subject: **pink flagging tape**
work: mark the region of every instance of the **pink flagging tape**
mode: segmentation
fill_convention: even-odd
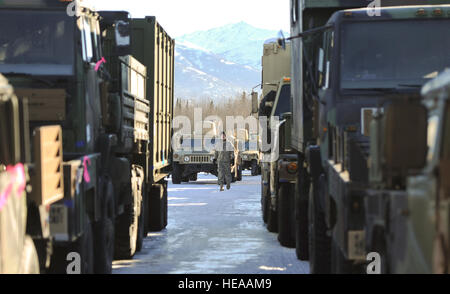
[[[100,67],[103,63],[106,63],[106,59],[103,57],[96,63],[95,69],[96,73],[99,69]]]
[[[90,167],[91,163],[90,159],[86,156],[85,156],[83,160],[83,165],[84,169],[83,176],[86,183],[90,183],[91,180],[90,177],[88,170],[88,164]]]
[[[17,188],[16,193],[18,197],[20,197],[25,189],[26,187],[26,183],[25,170],[23,164],[20,163],[14,166],[9,166],[6,168],[6,172],[10,174],[11,178],[11,182],[8,185],[4,192],[0,194],[0,212],[6,204],[7,199],[10,197],[13,190],[14,185],[17,184]]]

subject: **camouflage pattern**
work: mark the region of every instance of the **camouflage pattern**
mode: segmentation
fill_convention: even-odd
[[[217,162],[218,168],[218,185],[231,184],[232,179],[231,168],[231,163],[234,158],[234,148],[232,144],[228,141],[223,141],[216,144],[215,153],[215,158]]]

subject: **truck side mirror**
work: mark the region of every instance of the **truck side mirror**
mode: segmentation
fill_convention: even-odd
[[[278,45],[285,50],[286,48],[286,40],[285,38],[282,30],[280,30],[278,34]]]
[[[258,113],[258,96],[257,92],[253,92],[251,93],[252,103],[252,114],[254,114]]]

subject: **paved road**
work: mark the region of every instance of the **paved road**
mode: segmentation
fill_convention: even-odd
[[[282,247],[278,243],[276,234],[269,233],[266,229],[262,220],[260,204],[260,177],[254,177],[244,174],[243,181],[233,185],[230,191],[218,192],[217,177],[206,175],[200,175],[197,182],[181,185],[169,185],[169,224],[166,230],[159,233],[151,233],[144,243],[142,251],[135,256],[133,260],[115,261],[113,266],[115,274],[255,274],[285,274],[309,273],[309,264],[296,259],[295,250]]]

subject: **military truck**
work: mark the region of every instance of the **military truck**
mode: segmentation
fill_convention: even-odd
[[[252,176],[256,176],[261,173],[260,166],[260,154],[258,150],[258,133],[248,135],[248,130],[242,130],[245,132],[243,145],[240,149],[241,165],[242,170],[250,170]]]
[[[35,198],[29,193],[30,187],[30,173],[32,168],[40,166],[44,163],[56,159],[46,154],[55,155],[48,148],[41,154],[48,157],[38,157],[37,165],[25,164],[30,162],[29,148],[24,147],[28,144],[27,105],[25,101],[19,101],[13,92],[13,88],[8,83],[6,79],[0,73],[0,236],[0,274],[38,274],[40,271],[38,255],[31,234],[38,234],[27,229],[27,223],[34,223],[42,230],[41,237],[48,240],[49,231],[41,229],[47,227],[49,223],[44,220],[48,218],[48,210],[40,209],[37,214],[32,212],[34,207],[39,207],[37,200],[44,200],[43,194],[39,192],[38,185],[33,193]],[[45,196],[49,196],[48,203],[55,202],[62,194],[60,189],[54,189]],[[53,141],[49,140],[43,145],[54,147]],[[47,169],[51,176],[55,176],[51,169]],[[42,132],[38,132],[41,136],[39,140],[43,139]]]
[[[205,144],[202,136],[198,137],[198,136],[191,137],[190,133],[180,137],[180,147],[176,150],[174,150],[173,163],[172,184],[180,184],[183,182],[196,181],[198,173],[203,172],[212,174],[217,176],[217,166],[214,161],[214,152],[213,148],[215,141]]]
[[[61,158],[62,167],[58,169],[52,162],[50,166],[63,173],[63,182],[56,187],[64,190],[60,200],[53,204],[45,203],[30,210],[35,214],[49,207],[49,224],[41,229],[36,225],[41,222],[28,222],[27,231],[40,233],[34,240],[42,269],[48,272],[65,273],[70,262],[68,258],[74,253],[81,257],[81,273],[111,273],[113,258],[130,258],[141,246],[146,230],[160,230],[167,225],[167,183],[162,179],[170,172],[171,164],[165,159],[170,157],[170,129],[173,99],[173,42],[156,23],[147,18],[148,26],[140,47],[134,38],[127,17],[119,18],[112,24],[108,18],[101,19],[99,14],[79,1],[74,2],[79,9],[72,15],[67,3],[56,1],[22,1],[0,3],[0,22],[5,29],[0,35],[1,52],[0,70],[11,82],[20,100],[29,100],[29,128],[34,132],[56,125],[63,130],[59,133],[54,131],[48,136],[56,142],[62,141],[62,150],[52,149]],[[31,148],[32,154],[39,154],[42,142],[36,141]],[[44,179],[47,174],[38,169],[35,177]],[[52,191],[44,181],[39,189]],[[142,53],[131,57],[132,48]],[[164,63],[151,63],[157,58],[164,59]],[[42,235],[43,229],[49,230],[48,238]],[[50,266],[45,262],[51,254]],[[155,134],[161,128],[164,135]],[[155,104],[165,106],[155,108]],[[157,144],[153,138],[159,139]]]
[[[216,121],[203,121],[204,129],[209,130],[210,131],[202,132],[208,135],[204,135],[195,133],[191,134],[177,134],[176,138],[180,141],[174,152],[173,159],[173,163],[172,184],[181,184],[182,182],[197,181],[198,173],[202,172],[212,174],[218,177],[218,168],[215,156],[215,146],[219,139],[219,127]],[[242,179],[242,170],[239,162],[237,162],[238,157],[235,155],[235,160],[231,163],[232,173],[232,182],[241,181]],[[236,165],[238,169],[234,169]]]
[[[141,245],[141,235],[146,236],[148,231],[159,231],[167,227],[167,182],[165,178],[169,176],[172,171],[172,130],[174,83],[174,56],[175,42],[165,31],[153,16],[135,19],[131,19],[127,11],[103,11],[99,13],[102,17],[101,26],[102,30],[106,36],[104,39],[105,49],[111,56],[112,61],[106,63],[106,67],[112,77],[112,84],[111,91],[119,94],[128,105],[123,110],[119,110],[123,116],[118,120],[119,116],[112,109],[110,126],[125,125],[130,123],[129,119],[134,107],[136,115],[139,119],[134,129],[129,128],[122,130],[122,134],[135,135],[133,150],[140,155],[132,155],[134,161],[139,163],[144,171],[144,184],[146,197],[143,198],[141,221],[143,225],[139,230],[139,249]],[[127,68],[139,67],[140,75],[131,73],[131,77],[123,75]],[[143,99],[134,103],[127,99],[132,92],[138,93]],[[127,37],[130,43],[129,48],[125,45],[116,46],[126,42]],[[123,149],[116,152],[123,154]],[[139,82],[134,80],[137,76]],[[137,142],[141,138],[143,142]]]
[[[292,64],[292,98],[293,112],[292,147],[297,151],[299,171],[296,183],[296,252],[300,259],[310,259],[311,273],[361,272],[366,261],[364,222],[365,218],[364,201],[368,185],[368,168],[370,144],[369,138],[371,117],[376,110],[403,96],[417,96],[422,84],[447,66],[448,61],[440,49],[443,44],[435,41],[448,24],[447,6],[407,6],[417,4],[419,1],[383,1],[382,6],[401,5],[405,7],[367,7],[367,1],[292,1],[291,6],[291,28],[292,58],[299,61]],[[417,35],[431,37],[430,41],[417,43]],[[363,35],[366,30],[372,31],[370,35]],[[410,60],[423,60],[412,64]],[[439,4],[447,1],[431,1]],[[364,7],[358,10],[346,8]]]
[[[284,49],[276,42],[267,42],[264,47],[262,62],[263,68],[262,92],[264,97],[261,101],[259,108],[260,125],[262,123],[261,118],[267,117],[267,126],[260,126],[260,131],[265,128],[267,132],[260,132],[262,142],[270,143],[270,148],[265,148],[260,144],[262,156],[261,171],[262,194],[261,199],[263,219],[267,224],[268,232],[278,232],[278,239],[283,246],[293,247],[294,243],[294,230],[292,224],[294,214],[292,193],[295,176],[297,172],[296,155],[286,142],[290,140],[290,125],[291,119],[290,96],[290,86],[291,82],[290,75],[290,43]]]
[[[381,260],[380,269],[381,273],[448,273],[450,264],[448,259],[449,249],[449,209],[447,176],[449,152],[448,135],[450,131],[449,124],[450,70],[425,85],[422,91],[424,98],[423,103],[399,102],[388,107],[384,113],[377,114],[373,120],[371,128],[371,165],[369,171],[370,186],[365,199],[366,221],[365,227],[366,237],[366,251],[379,253]]]

